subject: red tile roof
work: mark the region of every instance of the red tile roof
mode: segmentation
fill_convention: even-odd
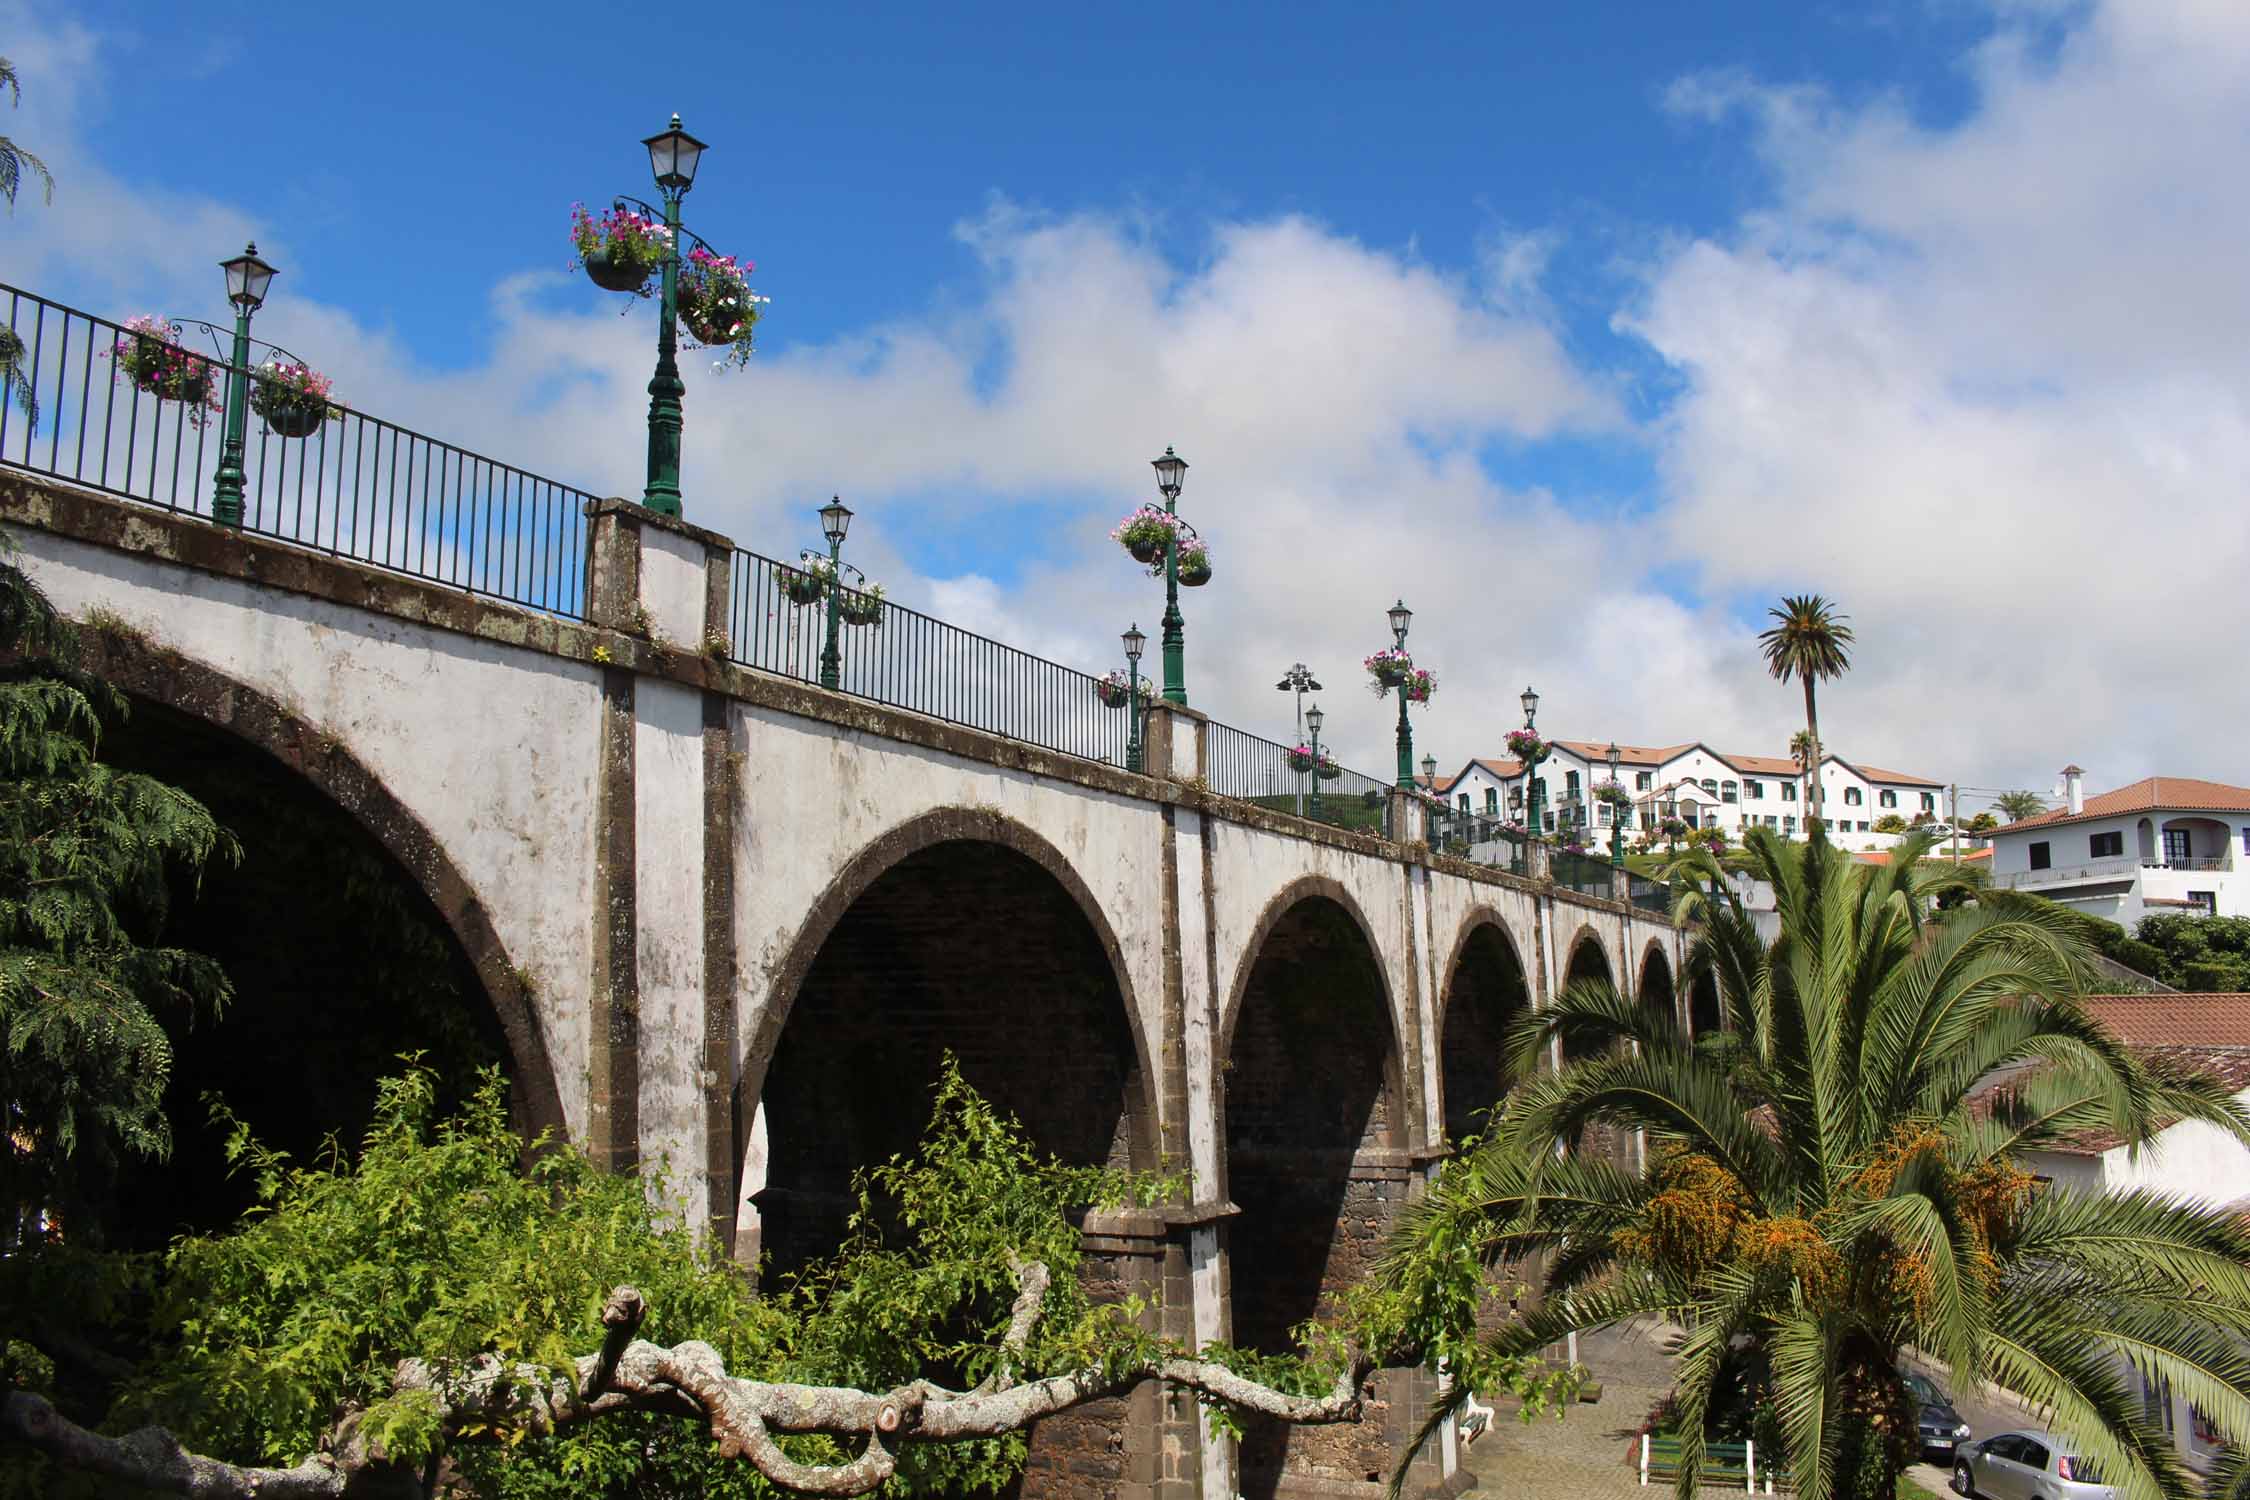
[[[1794,759],[1747,755],[1723,752],[1712,752],[1730,765],[1747,774],[1786,777],[1800,774],[1798,763]]]
[[[2062,808],[2003,826],[1998,832],[2007,833],[2145,811],[2215,811],[2250,812],[2250,788],[2192,778],[2150,777],[2117,789],[2085,798],[2083,813],[2073,814]]]
[[[1844,762],[1869,782],[1910,785],[1935,788],[1945,785],[1931,779],[1903,772],[1874,767],[1866,764]]]
[[[2135,1047],[2244,1048],[2246,1065],[2250,1065],[2250,993],[2184,993],[2159,995],[2090,995],[2084,1002],[2089,1012],[2123,1041]]]
[[[1691,742],[1666,747],[1618,746],[1621,765],[1657,766],[1694,747]],[[1558,740],[1551,742],[1593,763],[1606,765],[1608,742]]]

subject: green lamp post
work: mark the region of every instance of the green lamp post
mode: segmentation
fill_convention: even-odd
[[[1321,817],[1321,801],[1319,768],[1321,764],[1320,747],[1320,731],[1325,719],[1324,713],[1316,702],[1305,714],[1305,722],[1310,734],[1308,747],[1311,752],[1314,766],[1312,790],[1309,801],[1309,816],[1316,821]]]
[[[1134,772],[1142,771],[1142,713],[1138,685],[1138,664],[1145,650],[1146,638],[1135,622],[1121,638],[1128,665],[1128,692],[1126,705],[1129,716],[1127,755],[1127,769]]]
[[[1411,731],[1408,716],[1409,686],[1403,679],[1395,688],[1398,698],[1397,760],[1396,788],[1410,791],[1414,785]],[[1396,647],[1403,653],[1413,612],[1400,599],[1386,614]]]
[[[1614,869],[1624,866],[1623,827],[1626,814],[1623,806],[1611,800],[1609,806],[1612,827],[1611,844],[1611,863]],[[1609,769],[1611,786],[1623,790],[1620,777],[1621,751],[1613,741],[1607,748],[1606,758]]]
[[[1546,757],[1543,752],[1526,758],[1525,773],[1528,781],[1527,802],[1527,822],[1530,835],[1533,839],[1544,838],[1544,782],[1536,775],[1538,763]],[[1528,685],[1518,697],[1524,714],[1524,727],[1527,732],[1535,732],[1535,717],[1540,695]]]
[[[221,452],[214,482],[212,517],[217,524],[236,529],[244,523],[245,450],[251,317],[263,302],[276,269],[259,258],[253,241],[241,255],[220,263],[226,276],[227,294],[236,311],[232,356],[227,380]]]
[[[651,397],[648,422],[647,480],[642,504],[652,512],[677,517],[683,513],[680,483],[680,460],[685,386],[677,364],[677,307],[682,196],[691,188],[705,144],[685,132],[675,112],[668,129],[645,140],[655,180],[663,199],[663,218],[668,231],[661,275],[657,364],[647,390]],[[829,652],[823,656],[824,686],[835,646],[836,616],[832,597],[829,627]]]
[[[840,502],[840,497],[832,497],[831,502],[819,511],[824,536],[828,540],[830,569],[828,582],[825,642],[820,661],[820,685],[833,691],[840,686],[840,606],[843,587],[840,551],[854,513]]]
[[[1188,701],[1184,683],[1184,620],[1179,609],[1179,541],[1182,530],[1192,539],[1198,534],[1183,521],[1174,528],[1165,548],[1166,607],[1162,622],[1162,644],[1164,673],[1163,696],[1169,702],[1185,706]],[[1169,445],[1161,457],[1152,461],[1167,514],[1177,517],[1176,503],[1183,486],[1184,473],[1188,465]]]

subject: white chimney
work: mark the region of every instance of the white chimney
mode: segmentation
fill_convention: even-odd
[[[2069,764],[2061,770],[2066,807],[2069,814],[2078,815],[2084,812],[2083,779],[2084,771],[2075,764]]]

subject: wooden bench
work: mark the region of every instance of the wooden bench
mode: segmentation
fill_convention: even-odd
[[[1706,1442],[1699,1478],[1705,1484],[1741,1484],[1746,1493],[1756,1494],[1760,1484],[1754,1442]],[[1665,1479],[1676,1478],[1681,1471],[1682,1443],[1676,1434],[1643,1433],[1640,1439],[1639,1474],[1641,1486],[1647,1486],[1652,1478]],[[1766,1493],[1773,1493],[1774,1475],[1765,1476]]]

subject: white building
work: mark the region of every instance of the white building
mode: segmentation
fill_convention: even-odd
[[[1655,836],[1668,817],[1676,816],[1693,827],[1722,828],[1737,840],[1746,828],[1758,825],[1789,838],[1803,835],[1806,779],[1793,758],[1722,753],[1698,741],[1663,747],[1619,746],[1621,782],[1634,799],[1627,826],[1628,837]],[[1832,839],[1851,849],[1888,848],[1898,835],[1876,833],[1872,825],[1893,813],[1909,824],[1939,819],[1944,813],[1944,785],[1930,778],[1845,761],[1831,754],[1822,761],[1821,778]],[[1592,792],[1609,777],[1607,742],[1556,740],[1536,776],[1544,785],[1547,833],[1578,827],[1594,842],[1607,842],[1612,812]],[[1455,776],[1438,778],[1434,788],[1462,812],[1517,821],[1524,817],[1527,782],[1520,762],[1503,755],[1469,760]]]
[[[2200,1121],[2182,1121],[2169,1126],[2137,1154],[2112,1135],[2091,1131],[2054,1150],[2023,1153],[2023,1164],[2041,1180],[2076,1189],[2146,1190],[2181,1202],[2233,1212],[2250,1211],[2250,1149],[2220,1129]],[[2238,994],[2091,996],[2084,1002],[2093,1015],[2143,1058],[2193,1068],[2220,1077],[2242,1103],[2250,1104],[2250,995]],[[2183,1395],[2150,1383],[2128,1369],[2122,1373],[2139,1391],[2150,1418],[2161,1425],[2187,1464],[2204,1471],[2218,1454],[2219,1434]]]
[[[2163,911],[2250,916],[2250,788],[2188,778],[2154,777],[2090,797],[2083,793],[2083,772],[2075,765],[2064,768],[2064,806],[1991,832],[1994,882],[2005,887],[2026,890],[2132,928],[2142,916]]]

